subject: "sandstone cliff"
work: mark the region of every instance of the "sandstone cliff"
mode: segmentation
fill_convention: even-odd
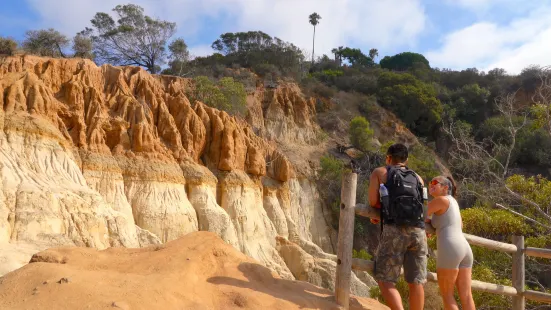
[[[233,247],[254,258],[286,279],[324,279],[321,284],[330,287],[332,273],[323,264],[335,264],[327,261],[310,268],[305,264],[298,266],[278,246],[276,236],[307,248],[308,255],[322,259],[323,253],[333,251],[330,233],[315,184],[308,177],[303,155],[291,158],[282,146],[291,149],[295,145],[315,147],[317,127],[313,100],[305,100],[296,84],[285,84],[273,89],[259,88],[248,96],[249,116],[246,121],[199,103],[190,103],[186,96],[192,81],[166,76],[153,76],[139,68],[104,65],[98,68],[92,61],[75,59],[48,59],[30,56],[0,59],[0,157],[0,263],[0,275],[23,265],[33,253],[54,245],[75,245],[102,249],[121,246],[134,248],[167,242],[197,230],[214,232]],[[355,294],[367,295],[367,286],[355,278]]]

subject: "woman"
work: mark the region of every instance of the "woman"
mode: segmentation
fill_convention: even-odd
[[[436,228],[437,242],[437,274],[440,291],[444,304],[446,310],[451,309],[459,309],[454,297],[454,287],[457,286],[458,291],[463,310],[475,309],[471,291],[471,276],[473,260],[473,255],[470,246],[464,236],[462,230],[462,223],[459,206],[455,198],[456,192],[456,185],[451,177],[439,176],[430,181],[429,190],[430,195],[434,197],[428,204],[428,216],[432,216],[431,225]]]

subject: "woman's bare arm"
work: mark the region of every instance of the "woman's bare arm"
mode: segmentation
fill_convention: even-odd
[[[448,207],[449,207],[449,202],[447,198],[443,196],[441,196],[435,198],[428,203],[428,216],[430,216],[433,214],[440,215],[446,212]]]

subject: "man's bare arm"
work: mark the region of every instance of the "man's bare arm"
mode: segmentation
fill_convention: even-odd
[[[416,172],[415,174],[420,182],[422,186],[424,186],[424,182],[422,178],[421,179],[421,175],[420,177]]]
[[[380,168],[376,168],[372,173],[370,177],[368,192],[369,205],[376,208],[380,208],[379,190],[380,178]]]

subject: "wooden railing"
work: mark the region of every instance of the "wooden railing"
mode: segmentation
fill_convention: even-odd
[[[338,240],[337,261],[335,290],[336,302],[345,309],[349,309],[350,278],[352,269],[372,273],[374,266],[373,261],[354,258],[352,258],[354,214],[372,218],[380,218],[379,210],[360,204],[356,205],[355,196],[356,198],[357,174],[350,172],[343,175],[342,185]],[[479,246],[493,250],[512,254],[513,259],[512,272],[512,281],[513,287],[479,281],[472,279],[472,290],[508,296],[512,296],[513,304],[511,310],[525,310],[525,299],[547,303],[551,303],[551,294],[530,290],[524,290],[525,284],[525,256],[544,258],[551,258],[551,249],[543,249],[524,246],[524,236],[512,236],[512,244],[495,241],[468,234],[464,234],[470,244]],[[428,271],[427,280],[433,282],[437,282],[437,274]],[[434,228],[430,225],[426,225],[427,232],[434,234]]]

